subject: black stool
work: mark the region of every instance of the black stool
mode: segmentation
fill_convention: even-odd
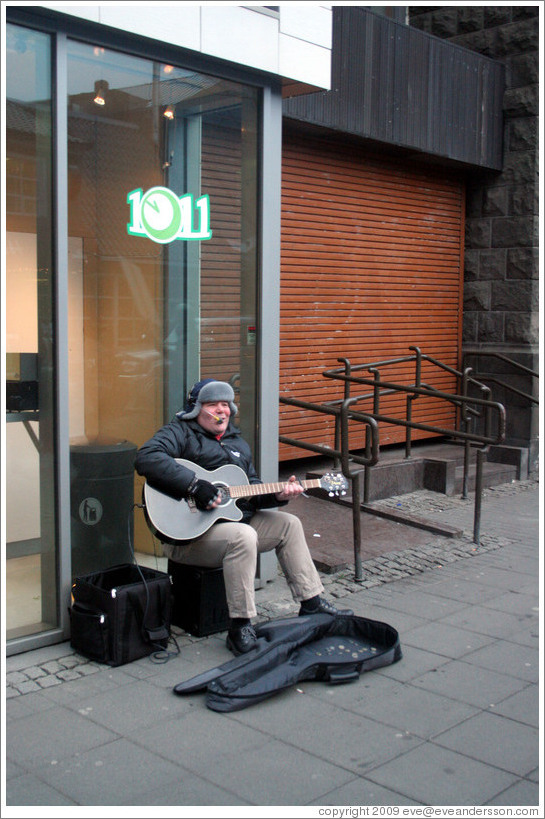
[[[181,564],[169,559],[167,569],[172,580],[173,600],[171,623],[183,629],[190,634],[200,637],[227,630],[229,623],[229,619],[222,568],[208,568]]]

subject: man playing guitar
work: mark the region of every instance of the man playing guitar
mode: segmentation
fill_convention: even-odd
[[[138,474],[143,475],[151,488],[165,497],[166,503],[183,502],[184,509],[193,505],[205,521],[196,536],[184,534],[163,540],[163,550],[170,559],[180,563],[211,568],[222,567],[230,620],[226,646],[236,655],[248,652],[255,646],[257,637],[250,621],[256,615],[254,583],[258,554],[274,549],[294,600],[300,603],[300,615],[326,613],[336,616],[353,614],[351,610],[340,610],[321,597],[324,588],[310,554],[301,522],[297,517],[278,508],[305,490],[293,475],[282,485],[273,485],[274,491],[267,492],[255,470],[249,445],[231,419],[237,413],[232,386],[225,382],[205,378],[192,387],[186,407],[138,450],[135,465]],[[228,520],[216,517],[226,500],[219,486],[200,475],[232,465],[241,469],[249,484],[237,504],[235,517]],[[205,519],[210,514],[210,525]]]

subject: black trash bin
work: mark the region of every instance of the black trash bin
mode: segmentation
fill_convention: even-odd
[[[136,445],[128,441],[105,443],[96,441],[91,443],[70,445],[72,577],[74,577],[132,561],[132,553],[134,526],[134,463],[137,449]]]

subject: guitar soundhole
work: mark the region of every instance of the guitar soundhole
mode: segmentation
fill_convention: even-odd
[[[220,506],[226,505],[231,499],[229,492],[229,487],[225,484],[214,484],[218,488],[221,498]]]

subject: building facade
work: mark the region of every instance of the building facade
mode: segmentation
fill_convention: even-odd
[[[65,639],[69,632],[67,608],[72,577],[132,559],[132,550],[156,550],[140,508],[142,482],[133,475],[134,451],[181,407],[193,382],[209,376],[232,382],[236,390],[242,430],[252,443],[258,467],[267,481],[276,478],[278,427],[277,409],[282,97],[330,86],[331,8],[323,4],[294,7],[195,6],[188,4],[27,5],[3,4],[6,64],[5,209],[6,255],[6,570],[8,651],[17,652]]]
[[[72,577],[156,549],[140,508],[142,483],[133,472],[134,451],[183,405],[188,389],[198,378],[211,376],[230,381],[236,389],[240,423],[264,480],[275,480],[279,461],[308,454],[278,443],[279,432],[320,444],[331,444],[334,430],[278,405],[279,393],[314,401],[338,397],[340,388],[326,382],[321,373],[345,355],[357,364],[404,356],[412,344],[454,369],[468,362],[483,371],[483,354],[497,353],[537,370],[538,261],[537,222],[537,65],[538,5],[465,7],[334,6],[308,3],[256,7],[175,3],[143,6],[41,4],[3,6],[6,66],[5,136],[6,420],[6,571],[8,652],[14,653],[65,639],[69,633],[67,605]],[[499,393],[507,408],[509,442],[537,454],[537,410],[521,397]],[[532,393],[532,376],[506,374],[511,382]],[[432,420],[452,428],[457,418],[438,407]],[[398,430],[382,427],[381,445],[399,442]],[[506,367],[502,359],[485,359],[489,376]],[[456,381],[446,370],[439,387],[452,392]],[[414,377],[401,364],[393,376],[401,380]]]
[[[463,307],[470,308],[470,284],[464,274],[465,244],[472,245],[473,205],[467,206],[468,194],[480,180],[501,180],[504,172],[504,128],[505,62],[413,27],[411,9],[395,8],[397,14],[385,15],[382,6],[333,7],[332,88],[284,101],[281,339],[280,391],[306,401],[343,398],[343,381],[324,380],[323,371],[339,367],[339,359],[348,359],[353,366],[381,365],[381,378],[399,384],[415,384],[415,362],[407,361],[415,347],[442,366],[425,361],[421,378],[442,392],[457,393],[460,387],[455,371],[461,371],[468,343],[473,341]],[[290,405],[281,407],[281,433],[313,445],[333,442],[333,419],[325,432],[322,418]],[[413,421],[448,430],[457,427],[456,404],[430,400],[413,402]],[[399,391],[382,397],[382,416],[405,419],[405,395]],[[401,424],[380,423],[380,446],[402,442],[406,433]],[[352,394],[368,393],[359,404],[361,411],[374,411],[373,390],[355,387]],[[297,449],[285,443],[280,457],[296,457]],[[413,438],[430,436],[428,431],[416,431]]]
[[[539,26],[540,4],[523,5],[442,6],[410,7],[410,25],[437,37],[500,62],[505,66],[505,91],[502,104],[503,120],[503,162],[500,172],[483,172],[468,177],[464,275],[464,319],[463,340],[465,360],[479,372],[512,385],[527,394],[538,395],[537,378],[514,369],[495,354],[504,356],[535,372],[539,370],[539,110]],[[535,467],[538,456],[539,415],[537,405],[499,386],[494,387],[495,396],[507,406],[507,433],[509,442],[516,446],[528,447],[531,467]]]

